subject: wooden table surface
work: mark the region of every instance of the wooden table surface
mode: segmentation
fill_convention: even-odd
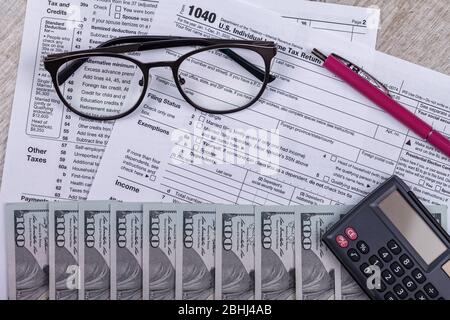
[[[375,5],[381,9],[381,23],[379,32],[377,49],[381,51],[446,74],[450,75],[450,0],[328,0],[328,2],[366,7]],[[0,5],[0,11],[2,15],[0,22],[0,152],[0,178],[2,173],[6,143],[15,84],[26,4],[26,0],[1,0]],[[29,0],[33,1],[45,1],[43,0]]]

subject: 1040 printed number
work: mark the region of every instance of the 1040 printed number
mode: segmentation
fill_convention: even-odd
[[[202,19],[207,22],[212,23],[213,23],[216,21],[217,17],[216,13],[208,11],[209,10],[203,10],[202,8],[198,7],[192,5],[192,6],[189,7],[189,16],[192,16],[198,19]]]

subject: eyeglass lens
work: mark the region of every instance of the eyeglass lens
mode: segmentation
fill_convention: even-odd
[[[244,107],[252,103],[261,91],[263,86],[265,73],[265,62],[261,55],[251,50],[238,48],[221,48],[217,49],[205,50],[190,55],[180,63],[176,81],[185,97],[194,107],[198,107],[215,112],[227,112]],[[140,67],[133,62],[123,58],[107,56],[94,56],[87,58],[78,58],[84,61],[66,81],[58,81],[58,88],[66,102],[75,110],[85,115],[98,118],[116,117],[124,114],[135,107],[144,93],[144,74]],[[236,54],[261,70],[260,75],[254,75],[231,57]],[[73,60],[59,67],[56,79],[64,79],[60,76],[67,70],[67,66],[77,62],[77,60]],[[191,48],[184,48],[184,53],[195,50]]]
[[[125,113],[131,109],[137,103],[143,92],[143,83],[144,75],[140,68],[133,62],[120,58],[104,56],[95,56],[88,59],[84,58],[85,62],[63,83],[58,83],[58,87],[64,98],[71,107],[81,113],[90,116],[104,118],[117,116]],[[58,71],[59,73],[64,69],[75,60],[61,66]]]

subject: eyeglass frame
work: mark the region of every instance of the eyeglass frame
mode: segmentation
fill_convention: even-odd
[[[255,104],[265,91],[268,84],[276,79],[270,72],[272,59],[277,55],[277,47],[275,43],[270,41],[255,41],[199,38],[162,36],[132,36],[116,38],[108,41],[94,49],[69,52],[49,55],[44,58],[44,67],[50,73],[55,90],[59,98],[67,108],[79,116],[92,120],[101,121],[112,121],[124,118],[137,110],[142,103],[146,95],[150,79],[149,74],[151,69],[161,67],[167,67],[171,68],[175,84],[185,101],[198,110],[212,114],[228,114],[241,111]],[[200,106],[189,98],[182,88],[179,77],[180,65],[188,58],[199,53],[216,49],[233,49],[246,49],[257,53],[263,58],[265,65],[264,71],[233,52],[226,54],[245,69],[258,78],[255,73],[264,78],[262,84],[260,91],[251,101],[243,106],[228,110],[213,110]],[[72,62],[74,63],[66,67],[72,73],[63,75],[63,83],[86,61],[92,57],[107,57],[123,59],[137,65],[143,74],[143,82],[141,95],[133,107],[123,113],[113,116],[107,116],[103,117],[86,114],[73,107],[66,99],[59,88],[58,74],[62,65]],[[191,51],[172,61],[161,61],[145,63],[123,54],[133,52],[189,46],[197,46],[202,44],[204,47]],[[228,54],[234,54],[233,58]]]

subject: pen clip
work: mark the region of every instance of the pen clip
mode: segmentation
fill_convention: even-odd
[[[373,85],[390,97],[392,98],[388,88],[376,78],[362,68],[348,60],[334,53],[331,55],[343,63],[349,68],[356,73],[368,81]]]

